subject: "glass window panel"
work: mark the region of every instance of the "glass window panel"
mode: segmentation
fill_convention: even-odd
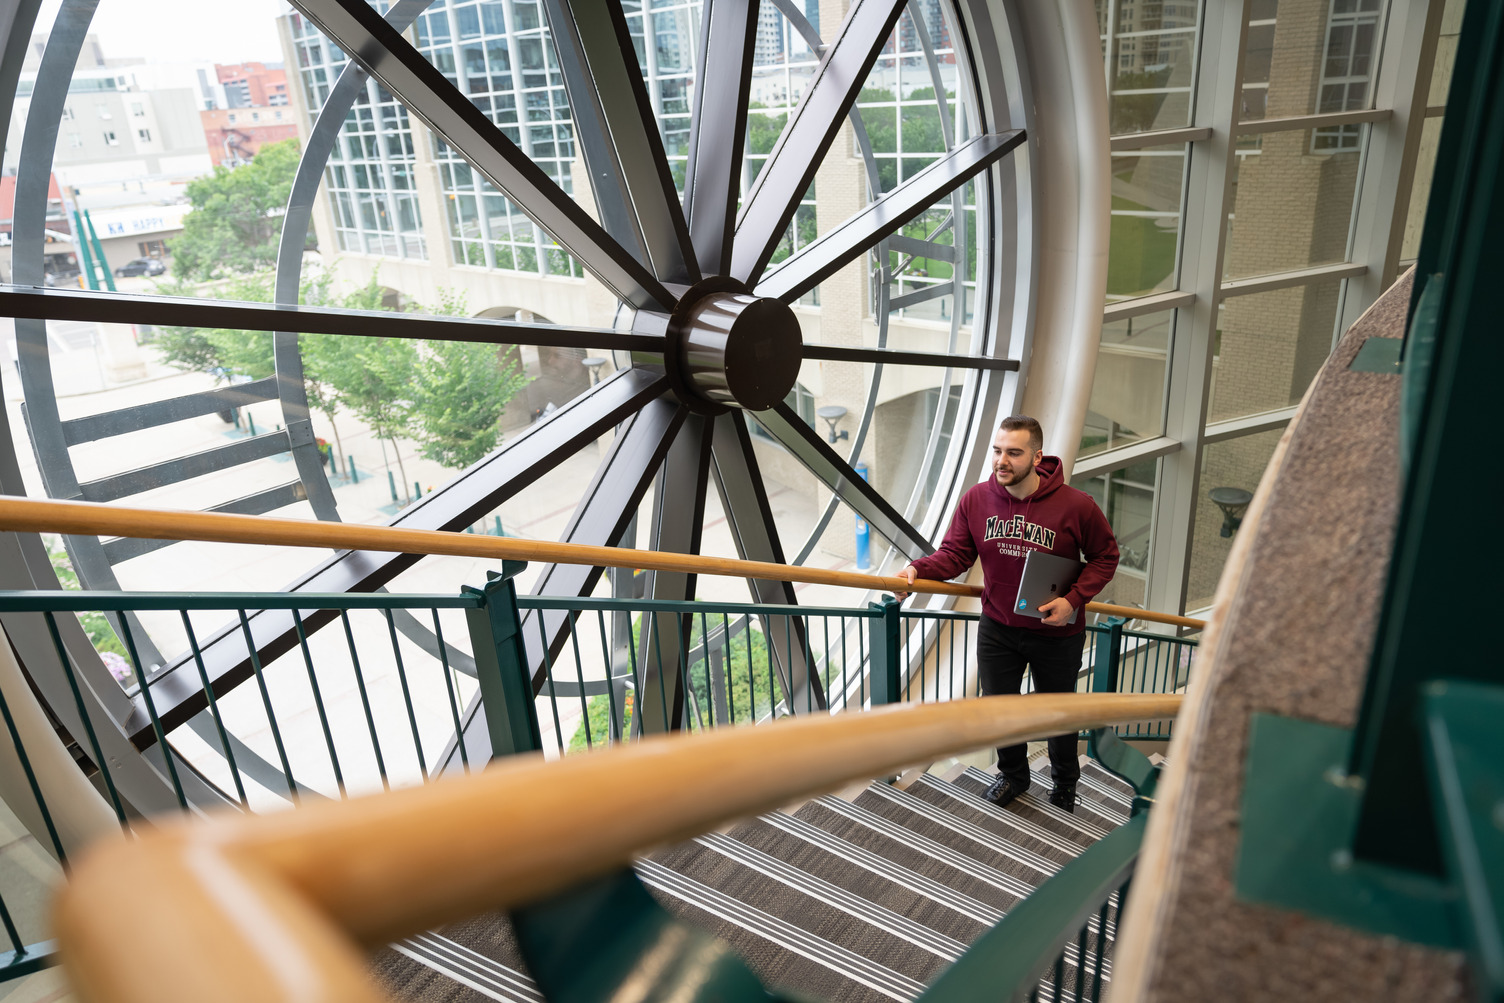
[[[1207,421],[1217,421],[1265,412],[1297,403],[1331,351],[1342,281],[1329,281],[1227,299],[1220,305],[1218,329],[1214,337],[1213,370]]]
[[[1164,421],[1165,367],[1175,319],[1175,311],[1164,311],[1124,320],[1104,323],[1097,360],[1091,400],[1078,455],[1088,456],[1162,434]]]
[[[1187,126],[1190,122],[1191,102],[1200,3],[1110,2],[1097,0],[1098,19],[1108,75],[1110,126],[1114,135]]]
[[[1093,478],[1073,481],[1073,485],[1088,493],[1107,517],[1120,551],[1119,565],[1113,578],[1096,597],[1096,601],[1144,608],[1145,602],[1153,516],[1159,460],[1146,460]]]
[[[1239,137],[1233,187],[1232,212],[1228,219],[1224,277],[1231,279],[1346,261],[1362,142],[1366,142],[1368,126],[1359,126],[1350,142],[1339,129],[1297,130]]]
[[[1200,488],[1193,529],[1190,567],[1187,582],[1187,610],[1203,609],[1211,604],[1222,570],[1234,541],[1235,530],[1222,537],[1225,518],[1218,506],[1209,499],[1208,492],[1217,487],[1237,488],[1254,493],[1284,431],[1275,429],[1208,446],[1203,450]]]
[[[1175,145],[1112,155],[1112,207],[1107,298],[1111,301],[1173,288],[1176,280],[1183,181],[1189,146]]]
[[[1251,120],[1364,109],[1370,106],[1370,82],[1375,68],[1382,3],[1378,0],[1272,0],[1251,5],[1244,57],[1245,68],[1241,120]]]

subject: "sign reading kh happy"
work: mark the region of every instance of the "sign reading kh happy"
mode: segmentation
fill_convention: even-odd
[[[123,237],[181,230],[183,218],[192,207],[187,204],[161,206],[157,205],[129,207],[91,212],[90,217],[96,231],[101,238]]]

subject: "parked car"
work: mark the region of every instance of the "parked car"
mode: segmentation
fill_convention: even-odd
[[[159,259],[148,257],[135,259],[115,269],[116,277],[128,277],[145,275],[152,276],[163,275],[166,271],[166,265]]]

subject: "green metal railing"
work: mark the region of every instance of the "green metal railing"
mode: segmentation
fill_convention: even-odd
[[[791,715],[840,712],[889,703],[961,699],[978,693],[973,648],[977,614],[904,610],[891,598],[860,608],[817,607],[516,595],[513,579],[523,565],[509,561],[483,588],[466,588],[458,595],[0,592],[0,614],[39,617],[76,711],[80,734],[60,734],[123,826],[138,814],[102,737],[112,728],[136,743],[180,810],[222,804],[250,812],[422,783],[443,771],[471,769],[478,754],[465,736],[483,713],[492,755],[538,750],[560,756],[667,730],[698,730],[762,723]],[[1171,692],[1184,684],[1196,642],[1130,631],[1117,620],[1092,626],[1081,675],[1083,690]],[[142,723],[133,731],[102,707],[98,666],[85,670],[86,651],[65,645],[69,618],[90,613],[116,614],[122,656],[104,655],[122,699]],[[0,711],[42,826],[31,826],[46,853],[65,865],[68,852],[2,695]],[[1,897],[0,916],[13,950],[0,954],[0,982],[49,962],[51,948],[20,931]],[[174,671],[143,664],[133,622],[147,625],[158,644],[179,642],[184,652]],[[258,616],[290,617],[297,642],[277,655],[258,648]],[[180,699],[188,681],[201,687],[203,711],[169,713],[163,700]],[[250,664],[242,681],[226,684],[226,658]],[[431,644],[410,639],[404,616],[431,630]]]

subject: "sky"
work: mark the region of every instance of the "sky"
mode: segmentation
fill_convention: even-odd
[[[209,61],[227,63],[250,61],[280,61],[282,56],[276,33],[275,18],[291,9],[286,0],[100,0],[90,30],[98,36],[106,58],[143,57],[151,62],[180,62]],[[44,0],[37,22],[38,33],[48,32],[62,0]]]

